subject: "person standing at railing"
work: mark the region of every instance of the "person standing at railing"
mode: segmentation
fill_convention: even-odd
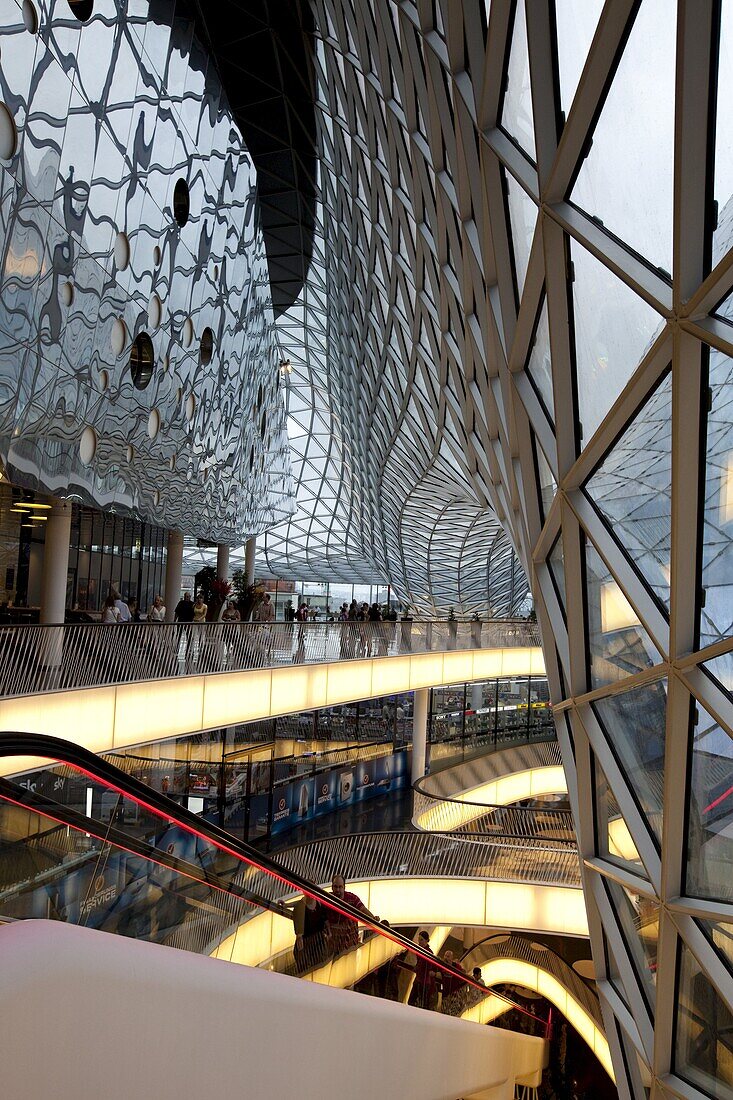
[[[161,624],[165,622],[166,608],[160,595],[156,595],[152,604],[148,611],[147,619],[148,623]]]
[[[255,606],[252,615],[252,621],[261,624],[257,632],[260,651],[260,659],[259,663],[264,664],[268,663],[272,648],[272,623],[274,619],[274,607],[269,593],[265,592],[263,599]]]
[[[110,595],[113,597],[115,606],[118,610],[120,622],[130,622],[130,613],[128,605],[122,598],[120,592],[115,588],[110,588]]]
[[[301,602],[296,613],[295,619],[298,624],[297,647],[296,652],[293,658],[293,663],[302,663],[305,659],[305,637],[306,625],[308,621],[308,607],[305,602]]]
[[[374,602],[371,606],[368,611],[369,633],[371,636],[369,640],[371,656],[376,656],[380,655],[382,634],[381,633],[382,613],[378,603]],[[369,656],[369,651],[364,655]]]
[[[196,662],[201,662],[203,654],[205,639],[206,619],[208,610],[208,606],[204,600],[203,595],[199,592],[195,599],[193,606],[193,631],[192,635],[193,643],[193,660]]]
[[[110,593],[110,595],[106,598],[103,610],[102,619],[102,624],[119,624],[121,620],[119,611],[116,606],[114,594]]]
[[[174,622],[180,624],[176,644],[176,660],[179,655],[181,639],[184,643],[184,648],[183,657],[185,661],[188,657],[189,650],[191,643],[191,626],[194,616],[194,606],[189,592],[185,592],[182,598],[176,606],[174,613]]]

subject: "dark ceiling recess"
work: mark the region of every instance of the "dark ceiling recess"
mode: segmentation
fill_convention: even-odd
[[[294,303],[303,285],[312,253],[316,195],[316,137],[314,91],[314,23],[309,0],[186,0],[176,4],[176,16],[188,8],[195,20],[197,36],[213,55],[232,111],[257,168],[259,201],[276,317]]]

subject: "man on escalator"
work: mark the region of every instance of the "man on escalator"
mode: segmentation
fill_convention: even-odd
[[[327,916],[325,933],[330,947],[331,953],[335,956],[357,945],[359,941],[359,931],[357,922],[344,914],[330,909]],[[378,923],[380,919],[370,912],[357,895],[345,889],[345,878],[340,875],[335,875],[332,880],[332,891],[335,897],[349,904],[361,912],[368,918]]]

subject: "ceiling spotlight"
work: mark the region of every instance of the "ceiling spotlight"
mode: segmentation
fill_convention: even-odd
[[[290,359],[282,359],[279,365],[280,374],[283,376],[289,375],[292,371],[292,367]]]

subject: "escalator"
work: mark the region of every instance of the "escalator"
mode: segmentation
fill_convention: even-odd
[[[314,971],[348,972],[356,952],[374,959],[374,967],[408,952],[456,984],[456,971],[396,930],[325,891],[273,857],[266,856],[175,803],[104,760],[75,745],[41,735],[1,733],[0,757],[44,758],[49,762],[18,781],[0,778],[0,923],[35,919],[58,921],[210,956],[231,958],[239,936],[246,937],[246,951],[236,950],[236,959],[288,974],[317,979]],[[307,951],[293,951],[293,904],[304,895],[317,900],[326,916],[326,934]],[[485,995],[478,984],[463,974],[460,979],[476,995]],[[506,997],[507,1005],[523,1010]]]

